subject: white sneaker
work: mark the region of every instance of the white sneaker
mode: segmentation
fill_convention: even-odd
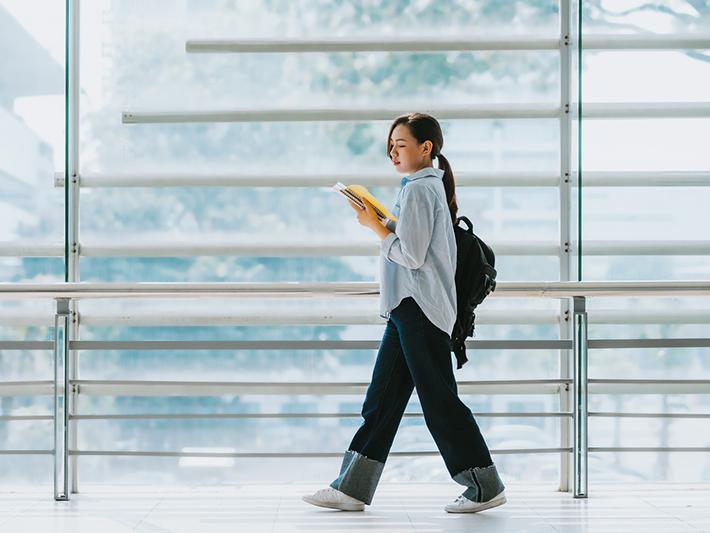
[[[451,513],[473,513],[499,506],[507,502],[504,491],[503,491],[491,499],[485,502],[475,502],[470,500],[462,495],[458,496],[452,503],[445,506],[445,511]]]
[[[321,507],[336,509],[347,511],[363,511],[365,503],[347,495],[340,491],[331,487],[316,491],[313,495],[306,495],[302,496],[302,500],[313,505]]]

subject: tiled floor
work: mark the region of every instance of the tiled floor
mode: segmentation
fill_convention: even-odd
[[[487,533],[500,532],[624,532],[710,532],[710,485],[595,486],[587,500],[575,500],[568,494],[528,485],[510,486],[506,489],[508,503],[499,508],[472,515],[446,514],[442,507],[460,492],[456,484],[421,483],[417,484],[381,484],[372,505],[363,512],[343,512],[313,507],[301,501],[300,496],[321,487],[314,485],[248,485],[225,488],[200,488],[178,491],[95,487],[89,492],[72,496],[71,502],[54,502],[48,488],[37,491],[0,492],[0,532],[5,533],[53,532],[100,533],[135,531],[147,533],[183,532],[235,532],[243,533],[278,532],[465,532]]]

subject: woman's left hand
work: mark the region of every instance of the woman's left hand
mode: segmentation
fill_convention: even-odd
[[[362,225],[368,227],[372,227],[376,224],[381,224],[377,215],[375,211],[371,205],[367,200],[363,200],[364,206],[365,204],[365,209],[361,209],[357,204],[350,200],[348,200],[350,204],[356,212],[358,221]]]

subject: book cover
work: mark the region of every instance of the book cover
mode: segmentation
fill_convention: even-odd
[[[340,182],[333,185],[333,189],[352,201],[361,208],[364,208],[363,199],[367,200],[373,208],[380,220],[388,219],[395,221],[398,219],[363,186],[355,184],[347,186]]]

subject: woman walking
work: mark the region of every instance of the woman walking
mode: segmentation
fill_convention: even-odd
[[[344,455],[339,475],[329,486],[311,495],[303,496],[303,500],[314,505],[342,510],[361,511],[371,502],[404,411],[415,386],[427,427],[431,433],[453,480],[466,487],[465,491],[444,509],[448,512],[475,512],[505,504],[504,486],[493,463],[487,446],[469,408],[460,400],[453,372],[449,340],[456,318],[456,292],[454,280],[456,265],[456,245],[453,228],[457,214],[454,177],[449,163],[442,154],[443,136],[438,120],[428,114],[415,113],[399,117],[392,122],[387,140],[387,154],[397,171],[404,174],[394,210],[397,221],[380,221],[370,205],[363,210],[351,202],[360,223],[374,231],[381,238],[380,259],[380,314],[387,322],[362,410],[363,421]],[[433,159],[437,159],[439,169],[432,166]]]

